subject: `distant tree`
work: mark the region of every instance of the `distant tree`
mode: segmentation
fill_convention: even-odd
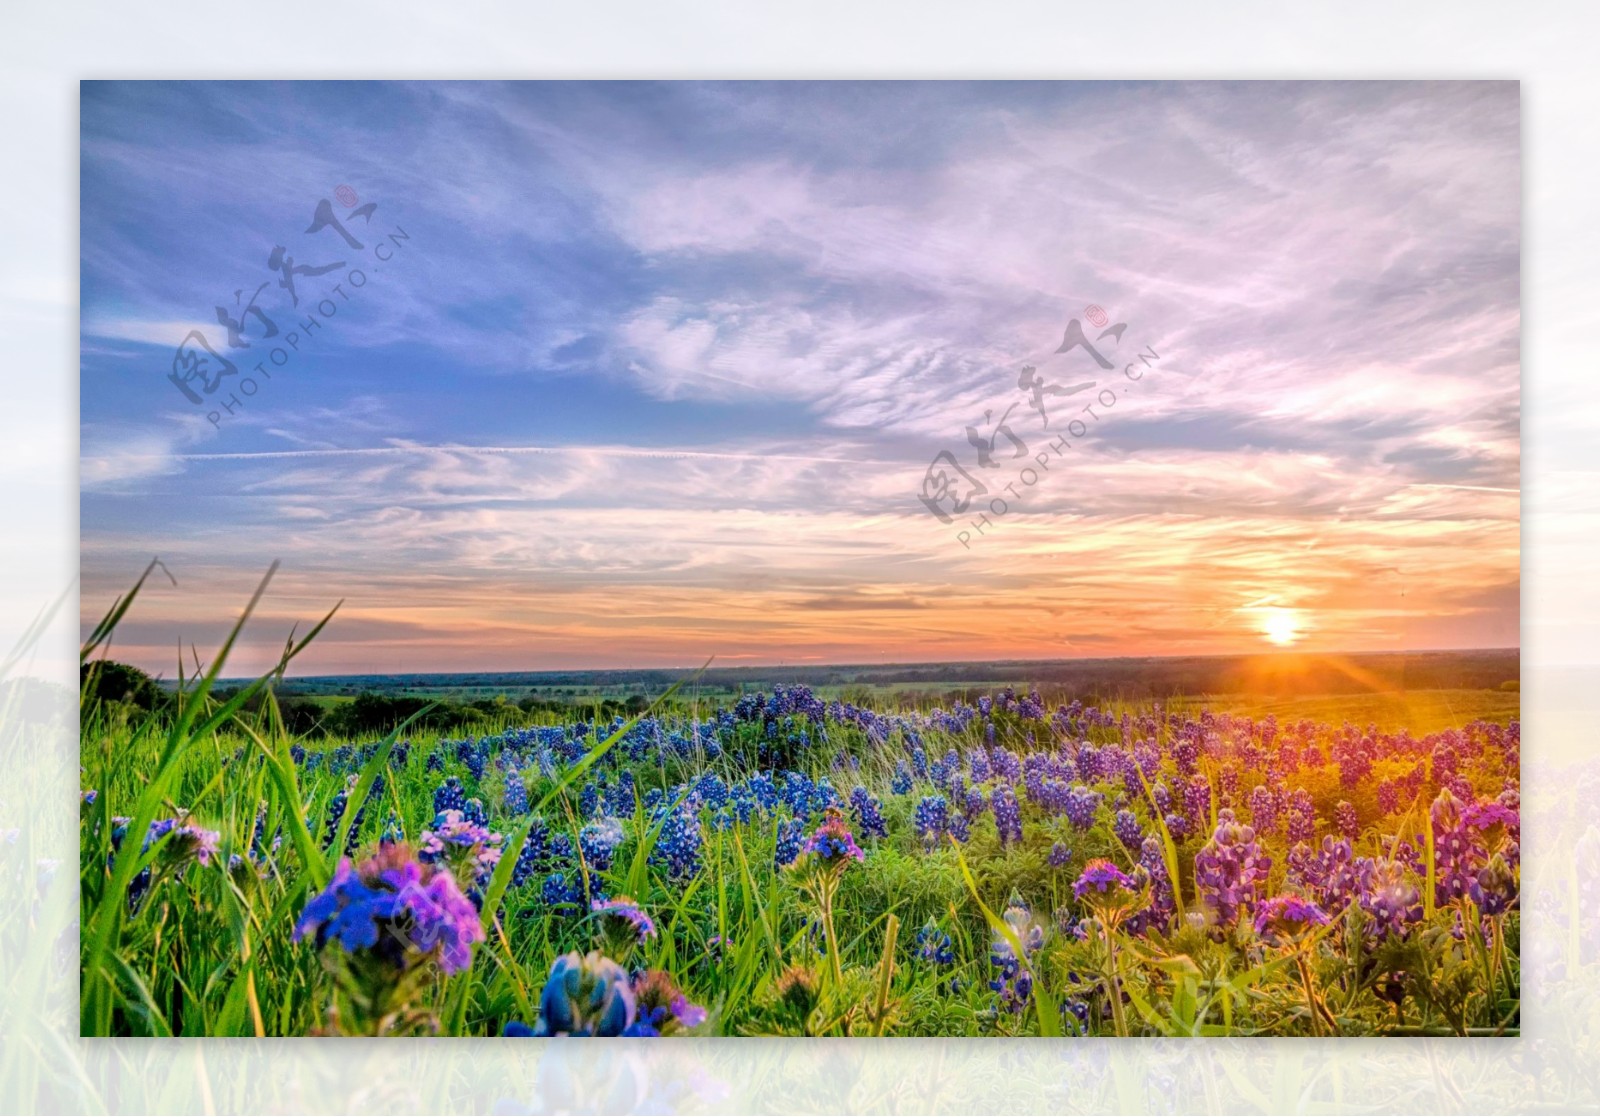
[[[279,710],[286,730],[292,737],[319,736],[326,734],[330,726],[337,724],[337,717],[312,698],[286,698],[279,701]]]
[[[150,711],[164,708],[169,700],[169,696],[150,675],[137,667],[110,660],[100,660],[83,664],[80,673],[80,688],[83,692],[83,703],[86,708],[97,702],[103,703],[122,702],[141,710]]]

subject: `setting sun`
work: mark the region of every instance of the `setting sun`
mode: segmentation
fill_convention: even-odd
[[[1298,610],[1274,606],[1262,609],[1260,620],[1262,633],[1269,642],[1282,646],[1287,646],[1296,642],[1301,634],[1301,618]]]

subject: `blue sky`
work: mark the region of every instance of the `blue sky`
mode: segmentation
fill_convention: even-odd
[[[1267,632],[1322,649],[1513,645],[1518,642],[1520,113],[1516,83],[89,83],[82,87],[82,575],[87,618],[159,554],[179,581],[154,588],[123,634],[123,655],[166,673],[179,645],[213,646],[271,559],[284,563],[241,666],[341,598],[345,611],[304,663],[316,671],[891,660],[1254,650]],[[1101,374],[1056,343],[1091,303],[1128,327],[1111,348],[1160,352],[1159,369],[977,539],[967,517],[943,525],[915,499],[931,457],[946,447],[972,461],[963,428],[1020,401],[1016,371],[1030,362],[1065,384]],[[369,280],[243,405],[214,425],[166,379],[177,344],[194,328],[247,373],[274,345],[247,319],[248,349],[227,349],[213,310],[251,292],[284,334],[300,319],[267,264],[280,244],[302,265],[347,265],[295,283],[307,309],[359,265]],[[363,248],[307,228],[324,197]],[[1015,422],[1033,457],[1049,439],[1023,401]]]

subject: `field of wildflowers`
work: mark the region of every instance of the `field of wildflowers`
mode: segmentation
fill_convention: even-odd
[[[1009,689],[949,708],[870,708],[787,687],[706,709],[675,691],[632,720],[558,722],[549,715],[466,740],[407,734],[314,747],[285,733],[270,694],[281,668],[224,701],[211,697],[228,646],[206,673],[186,680],[170,716],[136,718],[112,703],[82,710],[81,877],[81,1031],[87,1035],[388,1035],[535,1036],[806,1035],[899,1036],[1504,1035],[1519,1031],[1519,725],[1478,721],[1426,735],[1141,705],[1054,704]],[[84,647],[86,662],[99,656],[132,595],[118,603]]]

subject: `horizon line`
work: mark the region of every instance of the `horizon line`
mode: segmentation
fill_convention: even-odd
[[[863,670],[913,669],[943,666],[960,667],[986,666],[1003,667],[1151,660],[1208,660],[1305,657],[1391,657],[1451,654],[1516,654],[1520,661],[1521,645],[1332,651],[1281,649],[1255,652],[1131,655],[1071,656],[1043,658],[902,661],[880,663],[846,662],[736,664],[716,667],[714,658],[702,667],[670,666],[587,667],[434,671],[422,670],[378,670],[299,675],[285,674],[282,678],[305,681],[355,679],[371,677],[444,677],[627,673],[694,673],[702,671],[826,670],[858,669]],[[251,680],[258,675],[219,676],[218,683]]]

